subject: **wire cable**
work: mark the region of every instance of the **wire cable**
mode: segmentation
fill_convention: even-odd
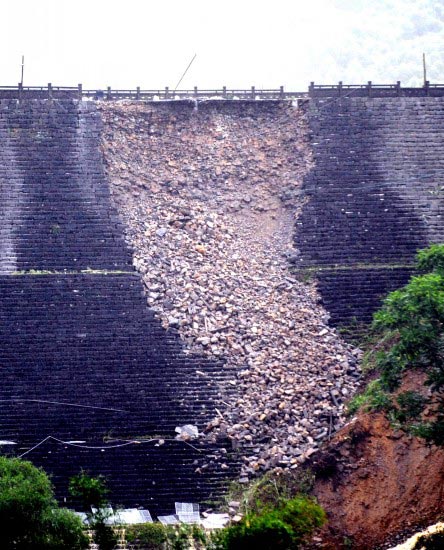
[[[103,410],[115,412],[119,412],[128,413],[128,411],[121,409],[112,408],[78,404],[48,400],[30,399],[14,398],[7,400],[0,400],[0,402],[30,402],[41,403],[52,404],[71,407],[86,408],[90,409]]]
[[[22,458],[30,453],[48,441],[52,440],[60,444],[73,447],[94,450],[101,450],[119,448],[135,444],[142,444],[163,441],[176,442],[183,443],[190,447],[201,454],[203,451],[186,441],[170,438],[161,438],[163,437],[149,439],[119,440],[114,441],[121,441],[123,443],[111,445],[107,444],[99,446],[86,445],[62,440],[56,437],[49,435],[28,450],[18,456],[18,458]]]

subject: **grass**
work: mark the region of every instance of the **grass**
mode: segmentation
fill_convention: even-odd
[[[308,469],[298,469],[280,474],[273,472],[268,472],[258,479],[251,482],[247,485],[241,484],[237,482],[232,482],[226,496],[226,502],[237,501],[241,504],[239,510],[242,514],[255,513],[260,513],[264,507],[272,506],[278,506],[282,501],[287,500],[298,494],[306,495],[310,493],[314,483],[314,474]]]

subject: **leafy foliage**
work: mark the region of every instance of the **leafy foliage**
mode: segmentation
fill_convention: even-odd
[[[80,550],[88,547],[88,540],[84,534],[80,519],[71,512],[67,510],[59,508],[54,498],[52,486],[46,474],[29,462],[14,458],[0,457],[0,549],[5,550],[13,549],[20,550],[55,550],[67,548],[74,550]]]
[[[381,410],[389,410],[391,407],[392,401],[383,388],[380,380],[377,379],[370,382],[365,389],[363,393],[357,395],[348,403],[348,414],[355,414],[360,408],[366,412]]]
[[[245,514],[262,512],[265,508],[276,507],[280,506],[283,502],[291,498],[296,494],[308,494],[311,490],[313,486],[315,477],[312,471],[308,469],[298,469],[285,472],[268,472],[248,485],[233,483],[229,491],[227,501],[234,500],[240,502],[240,511]]]
[[[427,368],[434,377],[433,384],[436,390],[444,385],[444,345],[443,336],[444,308],[444,277],[437,273],[432,273],[424,275],[413,277],[406,286],[388,295],[381,310],[376,313],[374,319],[374,328],[389,332],[395,342],[387,352],[379,353],[376,357],[376,364],[382,375],[382,380],[389,390],[393,390],[398,386],[403,372],[408,368]]]
[[[78,475],[71,478],[69,486],[70,494],[81,501],[83,508],[86,513],[91,527],[94,531],[94,541],[98,546],[100,550],[112,550],[117,547],[118,539],[112,527],[106,524],[106,519],[110,516],[106,507],[108,503],[107,496],[109,492],[103,477],[92,477],[82,470]]]
[[[270,512],[257,516],[251,516],[247,517],[241,522],[226,529],[225,539],[223,543],[226,550],[255,550],[258,548],[265,550],[274,550],[287,549],[292,547],[292,537],[293,533],[291,527]]]
[[[89,512],[91,507],[92,506],[98,509],[107,505],[107,496],[109,492],[103,477],[92,477],[82,470],[78,475],[71,478],[69,485],[69,491],[72,496],[80,499],[83,509],[87,512]]]
[[[381,345],[375,346],[368,356],[368,360],[380,374],[380,378],[370,383],[364,394],[355,398],[349,406],[352,412],[364,405],[369,409],[384,408],[391,411],[391,416],[414,433],[435,444],[444,445],[444,245],[434,245],[417,253],[417,269],[432,272],[412,277],[407,285],[389,294],[384,301],[382,308],[374,314],[373,330],[380,334]],[[426,385],[430,388],[428,397],[419,392],[405,392],[394,399],[391,394],[399,387],[403,374],[413,368],[427,373]],[[426,407],[434,416],[434,420],[430,422],[421,421],[422,413]]]
[[[309,536],[318,527],[324,523],[326,517],[324,512],[314,499],[303,495],[299,495],[294,498],[287,499],[280,496],[274,502],[279,504],[267,504],[256,499],[255,506],[257,511],[248,513],[240,522],[208,534],[201,527],[194,525],[166,526],[157,523],[151,524],[134,525],[126,527],[126,538],[130,548],[148,550],[152,550],[161,548],[165,550],[187,550],[191,547],[198,549],[219,550],[296,550]]]
[[[84,532],[80,519],[69,510],[62,508],[54,508],[46,518],[47,526],[46,539],[45,546],[38,546],[41,550],[45,549],[58,550],[66,549],[79,550],[89,547],[89,541]]]
[[[324,524],[326,517],[324,511],[313,499],[299,494],[296,498],[281,500],[277,507],[263,506],[260,512],[247,514],[239,523],[227,527],[220,533],[217,547],[226,550],[255,550],[259,548],[263,550],[280,550],[297,549],[313,532],[317,528]]]
[[[396,399],[399,407],[395,412],[397,420],[401,422],[401,423],[410,421],[418,418],[421,414],[424,408],[426,401],[425,397],[418,392],[410,390],[399,394]]]
[[[131,525],[126,527],[126,538],[130,548],[148,550],[155,550],[159,549],[170,550],[188,550],[191,546],[196,549],[210,548],[214,549],[218,548],[217,544],[212,542],[203,529],[196,525],[165,526],[159,523],[148,523],[146,524]],[[217,535],[213,538],[217,540]]]
[[[440,274],[444,274],[444,261],[443,244],[435,244],[430,246],[426,249],[420,250],[417,255],[417,266],[419,270],[426,272],[435,272]]]
[[[118,538],[112,527],[106,524],[102,518],[99,519],[95,518],[95,520],[92,524],[94,531],[93,541],[97,544],[99,550],[114,550],[118,543]]]
[[[158,548],[162,548],[162,545],[168,540],[167,529],[162,524],[158,523],[144,523],[146,524],[130,525],[126,527],[126,538],[127,542],[136,544],[142,546],[147,550],[155,550]]]

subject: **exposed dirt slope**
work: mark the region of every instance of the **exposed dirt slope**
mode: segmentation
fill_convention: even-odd
[[[383,413],[361,414],[337,433],[327,447],[313,458],[312,466],[317,475],[314,493],[328,514],[329,522],[322,535],[325,548],[353,548],[357,550],[375,549],[393,536],[408,532],[414,527],[428,525],[442,518],[444,513],[444,449],[426,445],[423,441],[399,431],[394,431]]]

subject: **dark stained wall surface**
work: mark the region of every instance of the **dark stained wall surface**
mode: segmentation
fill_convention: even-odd
[[[334,324],[352,324],[369,321],[382,296],[406,282],[411,274],[416,250],[444,239],[443,217],[444,211],[444,157],[442,153],[444,142],[444,98],[347,98],[312,101],[307,112],[311,129],[315,166],[303,183],[307,201],[297,221],[295,243],[299,253],[294,265],[307,275],[316,275],[324,302]]]
[[[100,132],[99,118],[92,103],[86,103],[81,106],[73,101],[27,101],[1,100],[0,105],[0,134],[2,138],[0,152],[0,225],[1,247],[0,271],[45,270],[126,269],[131,266],[131,254],[124,243],[116,213],[109,209],[109,191],[104,182],[98,147]]]
[[[199,468],[214,449],[196,442],[194,447],[174,440],[176,427],[189,423],[202,428],[213,415],[220,396],[220,381],[230,375],[222,364],[184,353],[177,332],[164,330],[159,319],[147,308],[142,283],[132,267],[132,254],[124,242],[119,219],[109,200],[109,190],[104,177],[98,145],[101,128],[95,105],[71,100],[43,101],[1,100],[0,105],[0,315],[0,440],[15,442],[14,446],[1,444],[0,451],[23,454],[49,436],[59,440],[79,442],[77,447],[50,439],[24,456],[52,472],[60,499],[67,495],[67,478],[83,469],[108,476],[113,502],[124,505],[146,505],[155,513],[173,511],[174,500],[201,501],[219,494],[224,473],[217,460],[200,475]],[[143,441],[118,447],[129,439]]]
[[[140,280],[132,268],[132,254],[124,242],[120,221],[111,205],[98,147],[101,122],[94,103],[65,100],[0,100],[0,441],[11,440],[17,445],[0,447],[3,452],[25,453],[50,435],[62,441],[85,441],[76,447],[49,439],[25,456],[53,473],[59,498],[67,495],[67,478],[82,468],[108,476],[114,502],[126,505],[147,505],[154,513],[172,511],[174,500],[201,501],[218,496],[228,467],[231,476],[237,469],[227,454],[221,463],[217,447],[171,441],[175,427],[188,423],[202,427],[211,419],[228,386],[234,389],[232,373],[221,364],[185,352],[174,329],[166,330],[147,307]],[[300,254],[292,259],[297,269],[319,278],[319,288],[335,325],[367,321],[385,293],[409,280],[416,249],[443,240],[442,212],[444,107],[443,98],[344,98],[340,100],[310,101],[307,108],[316,165],[304,180],[305,203],[297,220],[295,242]],[[227,111],[241,118],[267,107],[265,102],[238,103],[220,102],[220,106],[205,104],[200,108]],[[177,103],[160,107],[187,113],[193,106]],[[297,189],[293,199],[298,203],[300,195]]]

